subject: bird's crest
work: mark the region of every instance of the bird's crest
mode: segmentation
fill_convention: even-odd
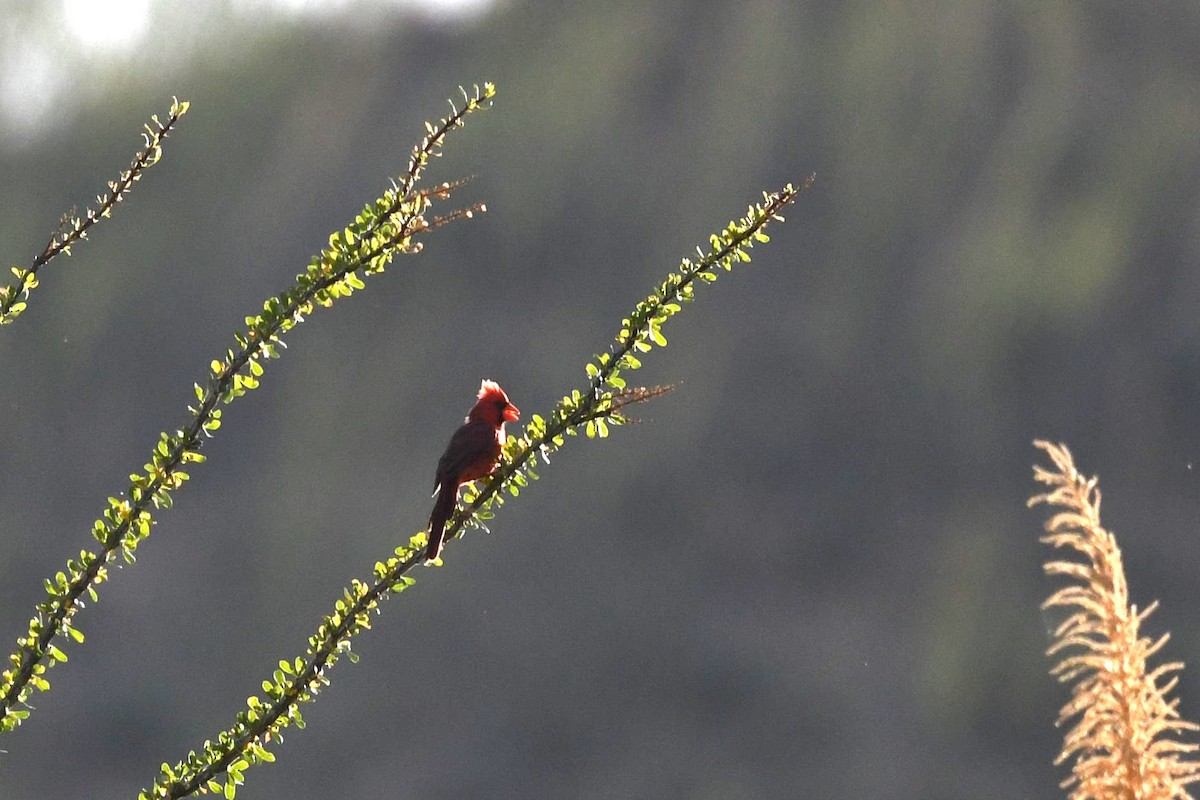
[[[482,399],[488,396],[503,398],[507,403],[508,399],[503,389],[494,381],[485,379],[482,380],[480,389],[477,396],[478,399]]]

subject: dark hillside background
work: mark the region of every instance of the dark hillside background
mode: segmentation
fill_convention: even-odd
[[[296,330],[254,394],[236,403],[154,534],[78,620],[86,635],[0,759],[0,797],[133,797],[157,772],[224,728],[281,658],[295,656],[345,584],[424,526],[436,459],[484,376],[500,381],[526,415],[549,410],[644,292],[764,190],[819,175],[749,265],[716,284],[666,330],[671,347],[650,354],[638,381],[681,385],[607,440],[572,443],[482,534],[452,543],[443,570],[421,570],[415,590],[387,603],[373,630],[278,751],[277,764],[248,772],[247,798],[1060,798],[1055,717],[1067,694],[1047,674],[1041,511],[1026,511],[1035,436],[1067,441],[1083,469],[1101,474],[1107,524],[1121,537],[1135,602],[1163,601],[1148,632],[1173,632],[1165,657],[1184,660],[1182,713],[1200,720],[1200,206],[1200,12],[1196,3],[689,2],[502,3],[458,20],[351,5],[313,16],[158,3],[145,36],[117,55],[93,55],[55,31],[57,3],[2,4],[0,88],[26,85],[47,53],[69,66],[46,114],[8,100],[0,152],[0,259],[5,267],[31,261],[66,208],[85,204],[129,161],[141,123],[179,96],[193,102],[161,160],[89,242],[47,268],[24,316],[0,333],[0,628],[7,654],[42,594],[41,581],[91,541],[88,528],[164,431],[184,424],[192,386],[264,298],[283,289],[319,247],[406,166],[409,148],[461,83],[495,81],[497,104],[451,139],[431,178],[476,177],[459,198],[487,202],[488,214],[430,236],[425,250]]]

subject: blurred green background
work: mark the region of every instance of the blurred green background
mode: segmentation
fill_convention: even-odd
[[[47,268],[24,316],[0,334],[0,629],[9,652],[53,572],[90,540],[90,523],[147,457],[158,432],[184,424],[192,386],[242,323],[405,165],[410,147],[460,83],[495,81],[498,102],[452,138],[430,178],[477,177],[457,198],[487,202],[489,213],[430,236],[425,250],[295,331],[258,391],[238,402],[154,534],[79,620],[86,633],[0,761],[2,797],[133,797],[157,772],[224,728],[281,658],[296,655],[344,585],[425,524],[435,462],[483,377],[498,379],[526,414],[548,410],[648,288],[764,190],[819,174],[751,264],[710,288],[666,330],[671,346],[649,356],[638,381],[681,385],[604,442],[575,442],[482,534],[454,543],[441,571],[421,570],[416,588],[390,603],[306,717],[309,729],[288,734],[275,765],[251,771],[246,797],[595,798],[1060,798],[1055,717],[1067,694],[1047,674],[1041,511],[1027,511],[1034,436],[1065,440],[1106,492],[1105,522],[1120,535],[1136,602],[1164,601],[1148,632],[1173,632],[1165,657],[1191,662],[1180,689],[1184,716],[1200,719],[1200,629],[1193,614],[1200,564],[1200,93],[1200,7],[1193,3],[611,2],[394,5],[146,2],[111,7],[41,2],[0,4],[0,241],[4,266],[30,263],[67,207],[86,204],[132,157],[140,124],[177,95],[193,103],[162,159],[91,241]]]

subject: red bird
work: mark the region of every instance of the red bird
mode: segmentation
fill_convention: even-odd
[[[483,380],[475,404],[466,416],[464,424],[454,433],[437,466],[434,492],[435,502],[429,522],[426,563],[434,561],[440,556],[444,539],[446,521],[454,510],[461,485],[487,476],[496,468],[506,436],[504,426],[506,421],[518,421],[519,411],[499,385],[492,380]]]

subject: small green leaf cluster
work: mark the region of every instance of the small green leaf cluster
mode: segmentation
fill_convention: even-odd
[[[18,266],[13,266],[10,271],[15,277],[15,281],[12,285],[0,286],[0,326],[10,324],[25,310],[29,293],[39,285],[35,268],[22,268]]]
[[[118,556],[133,564],[138,544],[150,534],[154,509],[170,509],[173,492],[190,478],[182,465],[203,462],[202,443],[222,426],[220,403],[228,404],[259,386],[266,359],[280,358],[284,335],[319,307],[326,307],[364,287],[362,277],[381,273],[396,253],[415,253],[420,248],[413,238],[483,207],[473,206],[430,220],[425,215],[435,201],[446,200],[461,183],[445,183],[426,189],[414,189],[429,158],[438,153],[448,132],[463,125],[465,115],[488,106],[495,89],[490,83],[485,88],[465,97],[468,103],[435,126],[426,123],[426,134],[410,158],[408,171],[381,197],[366,205],[350,225],[330,236],[328,246],[315,256],[287,290],[263,303],[261,313],[245,317],[245,330],[234,334],[236,345],[211,362],[205,383],[192,385],[197,405],[189,406],[190,424],[171,433],[162,433],[141,473],[131,473],[129,487],[121,496],[109,498],[107,507],[93,526],[92,535],[101,545],[100,553],[81,552],[53,582],[46,581],[47,599],[38,605],[26,635],[18,639],[18,649],[9,658],[11,668],[0,674],[0,733],[13,729],[29,715],[23,707],[34,689],[46,690],[45,668],[55,662],[50,642],[61,633],[77,632],[72,621],[85,593],[96,599],[95,587],[107,578],[106,566]]]
[[[166,121],[162,122],[157,115],[151,117],[151,124],[144,125],[144,146],[135,156],[129,168],[121,173],[117,179],[107,183],[108,194],[96,196],[96,208],[87,208],[82,218],[70,212],[63,215],[55,232],[42,252],[26,270],[15,266],[11,270],[16,279],[16,283],[0,287],[0,326],[12,323],[26,307],[29,292],[38,286],[36,271],[62,252],[69,256],[74,243],[87,239],[89,229],[102,219],[108,218],[114,209],[130,191],[145,170],[159,161],[162,154],[162,144],[178,121],[189,109],[190,103],[174,98]]]

